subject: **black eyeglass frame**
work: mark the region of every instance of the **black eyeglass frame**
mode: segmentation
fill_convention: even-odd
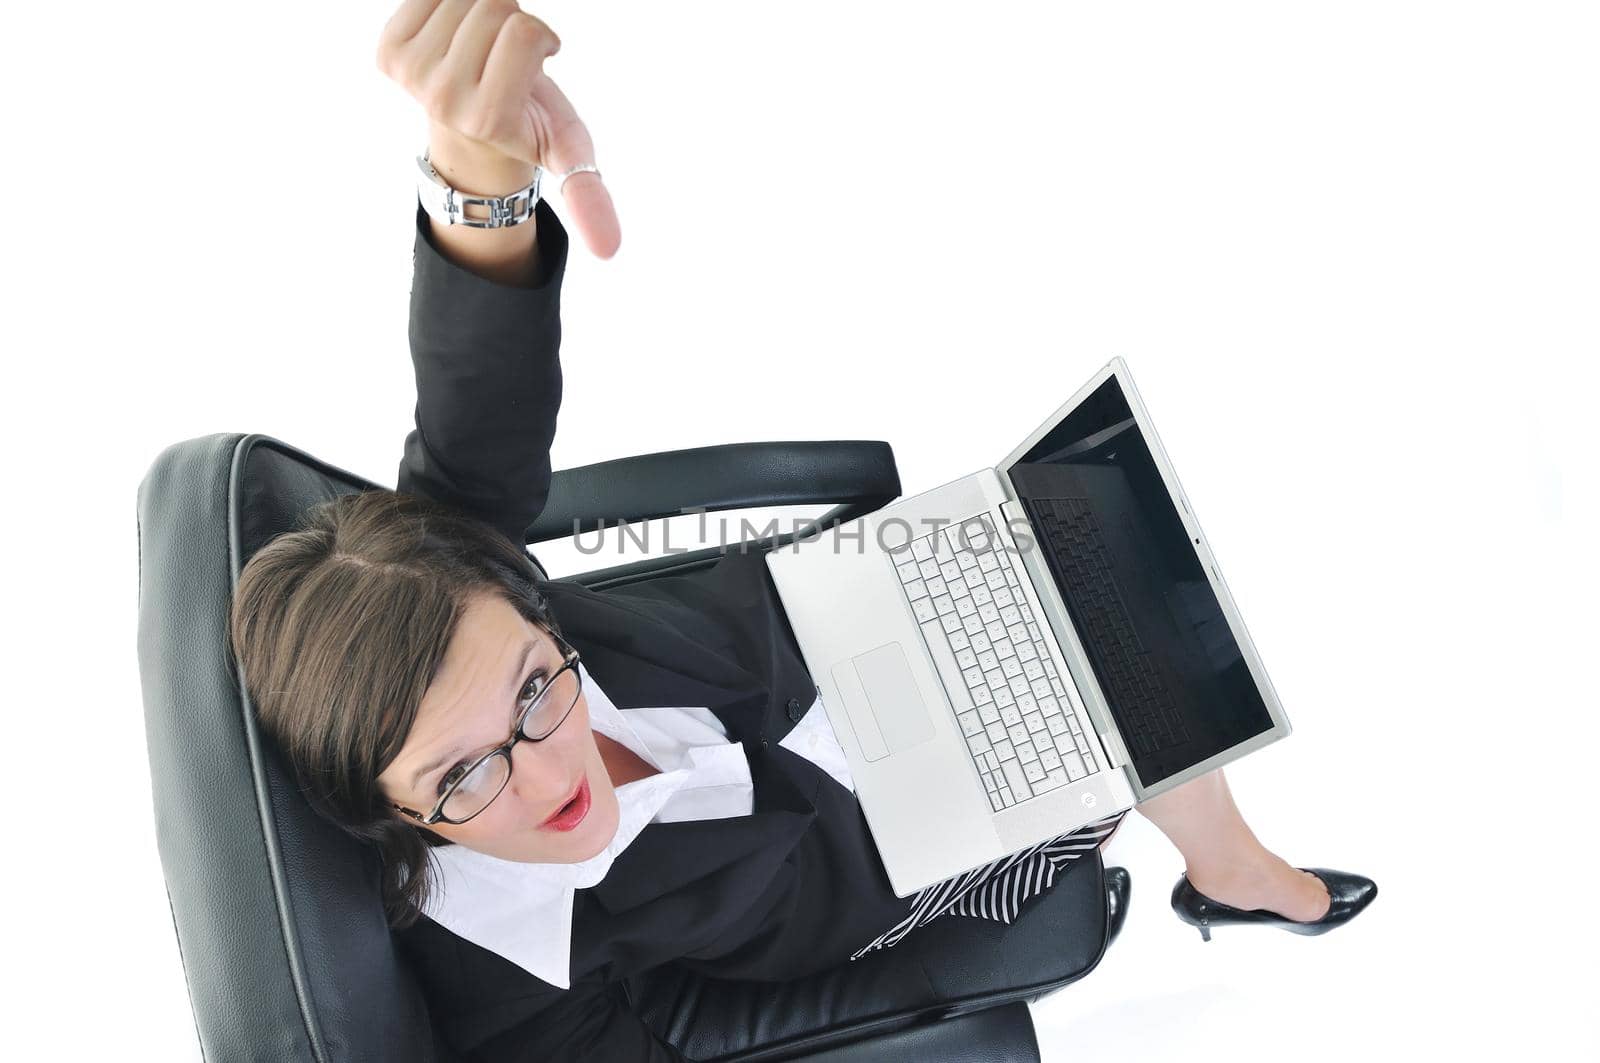
[[[424,814],[391,801],[392,807],[428,827],[440,821],[458,826],[467,823],[487,809],[500,795],[509,783],[514,766],[510,753],[519,741],[540,742],[551,736],[571,714],[582,694],[582,672],[574,671],[576,684],[572,700],[558,721],[542,735],[535,737],[524,734],[522,729],[526,722],[542,705],[562,673],[577,668],[581,655],[559,634],[550,630],[551,637],[563,651],[563,663],[548,678],[541,692],[517,717],[509,739],[503,744],[486,752],[471,763],[443,793],[430,811]],[[507,769],[500,787],[479,809],[464,819],[454,820],[443,815],[443,808],[464,780],[491,758],[502,755],[507,761]]]

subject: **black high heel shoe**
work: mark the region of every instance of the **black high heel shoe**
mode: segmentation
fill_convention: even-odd
[[[1372,902],[1377,894],[1377,886],[1371,879],[1356,874],[1321,868],[1298,868],[1314,875],[1324,883],[1330,896],[1330,907],[1323,917],[1314,921],[1294,921],[1268,909],[1241,910],[1211,899],[1194,888],[1184,874],[1172,890],[1171,907],[1182,921],[1198,928],[1204,941],[1209,941],[1211,928],[1219,925],[1252,924],[1275,926],[1303,935],[1320,935],[1351,920]]]

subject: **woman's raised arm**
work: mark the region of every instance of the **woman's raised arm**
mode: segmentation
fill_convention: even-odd
[[[417,205],[409,338],[417,385],[416,428],[406,437],[397,486],[401,491],[426,495],[496,526],[519,544],[548,499],[551,471],[549,455],[561,396],[559,293],[568,250],[567,233],[547,203],[538,202],[533,220],[499,230],[437,224]],[[430,160],[448,184],[472,195],[502,195],[527,185],[537,165],[558,173],[594,160],[592,141],[568,100],[543,71],[542,62],[561,46],[551,29],[509,0],[475,0],[469,5],[428,0],[405,0],[382,30],[377,66],[422,104],[430,122]],[[583,172],[572,177],[563,194],[594,252],[608,258],[620,240],[610,199],[597,173]]]

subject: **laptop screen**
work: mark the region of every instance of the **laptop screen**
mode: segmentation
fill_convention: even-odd
[[[1269,713],[1118,382],[1115,373],[1008,470],[1128,750],[1140,784],[1150,786],[1273,727]]]

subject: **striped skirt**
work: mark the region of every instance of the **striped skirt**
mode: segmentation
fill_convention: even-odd
[[[1010,924],[1027,901],[1050,887],[1065,866],[1100,844],[1121,822],[1126,810],[924,888],[911,898],[909,915],[850,956],[851,961],[877,949],[893,947],[914,929],[945,915],[958,915],[989,919]]]

